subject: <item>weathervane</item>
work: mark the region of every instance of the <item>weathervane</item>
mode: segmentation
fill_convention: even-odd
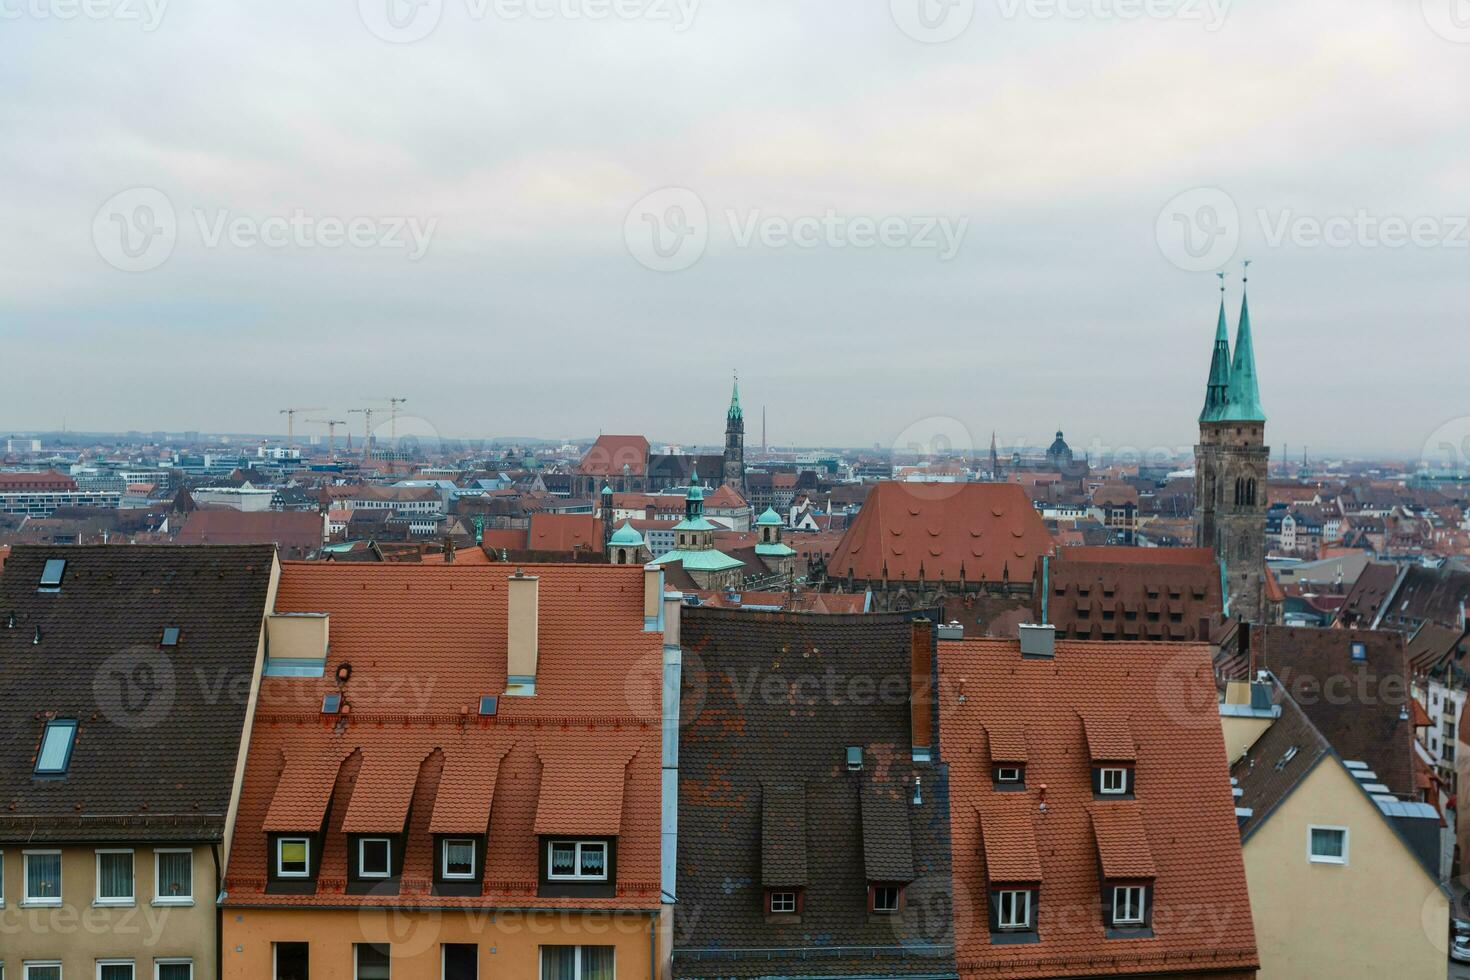
[[[1248,282],[1248,270],[1252,260],[1248,259],[1244,259],[1242,264],[1243,266],[1243,285]]]
[[[1219,287],[1223,298],[1226,288],[1225,280],[1228,274],[1227,272],[1222,270],[1215,273],[1220,282],[1220,286]]]

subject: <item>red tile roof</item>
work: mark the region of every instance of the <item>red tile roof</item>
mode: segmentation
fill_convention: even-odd
[[[997,723],[985,726],[989,749],[989,758],[992,763],[1026,763],[1027,753],[1023,728],[1019,724]]]
[[[321,515],[314,512],[279,512],[273,511],[245,512],[228,509],[197,510],[190,513],[177,537],[177,543],[183,545],[230,545],[275,544],[282,559],[304,559],[322,546],[324,523]]]
[[[1064,546],[1058,552],[1058,560],[1094,562],[1104,562],[1114,564],[1148,564],[1195,565],[1212,568],[1216,568],[1216,562],[1211,548],[1152,548],[1117,546]]]
[[[538,667],[534,697],[500,697],[494,717],[478,717],[478,698],[506,690],[506,565],[284,563],[276,604],[279,612],[327,612],[331,649],[323,678],[264,677],[251,740],[226,889],[230,903],[332,906],[421,902],[433,876],[432,833],[489,833],[481,897],[434,897],[439,904],[657,908],[659,901],[662,634],[643,630],[643,575],[641,567],[582,564],[521,566],[539,579]],[[538,829],[552,826],[617,833],[617,898],[538,898]],[[408,823],[400,896],[346,895],[346,830],[404,820]],[[266,895],[266,830],[317,828],[328,822],[315,895]],[[324,693],[343,693],[344,715],[323,717],[319,711]],[[334,677],[342,664],[352,664],[351,678],[340,689]]]
[[[1037,817],[1035,804],[1024,795],[1012,793],[988,795],[975,807],[983,849],[986,881],[1000,883],[1038,883],[1042,881],[1042,868],[1037,848],[1035,825]]]
[[[1258,960],[1208,648],[1205,644],[1058,641],[1052,660],[1022,658],[1015,640],[970,639],[939,643],[942,754],[950,764],[956,955],[962,977],[1034,978],[1130,975],[1251,974]],[[987,924],[987,814],[1028,806],[1040,870],[1037,943],[992,944]],[[1153,937],[1107,939],[1101,920],[1101,869],[1133,875],[1150,869],[1144,855],[1152,862],[1154,889]],[[1083,716],[1107,721],[1109,743],[1125,724],[1136,755],[1136,801],[1120,809],[1092,797],[1088,729]],[[1024,718],[1028,753],[1024,792],[995,790],[982,745],[988,729],[1014,724]],[[1002,825],[1013,835],[1026,829],[1020,822]],[[1187,911],[1210,908],[1210,916],[1188,915]],[[959,701],[959,680],[965,681],[965,701]]]
[[[534,551],[551,552],[570,552],[576,550],[586,550],[598,553],[602,551],[602,524],[599,518],[586,514],[560,514],[538,513],[531,516],[527,548]]]
[[[579,465],[579,472],[585,475],[602,476],[621,476],[626,465],[631,476],[646,475],[649,452],[649,444],[646,438],[640,435],[601,435],[583,457]]]
[[[1052,551],[1052,537],[1021,486],[1014,484],[955,484],[882,482],[875,486],[828,563],[828,575],[835,579],[848,577],[865,580],[893,580],[998,581],[1006,577],[1018,581],[1030,579],[1037,557]]]

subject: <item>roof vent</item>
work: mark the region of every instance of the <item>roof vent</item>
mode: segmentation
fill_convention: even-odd
[[[863,767],[863,751],[861,746],[848,746],[846,749],[846,766],[849,771],[860,771]]]
[[[1046,659],[1053,659],[1055,654],[1055,626],[1043,624],[1024,624],[1019,625],[1020,650],[1023,657]]]

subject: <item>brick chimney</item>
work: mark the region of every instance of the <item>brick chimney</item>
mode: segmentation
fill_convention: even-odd
[[[933,694],[932,671],[934,644],[933,624],[927,619],[916,619],[911,624],[911,643],[910,658],[911,680],[911,742],[915,760],[928,757],[932,754],[933,736]]]
[[[518,568],[516,573],[508,579],[507,620],[507,694],[526,696],[534,694],[538,657],[539,611],[539,578],[526,575]]]

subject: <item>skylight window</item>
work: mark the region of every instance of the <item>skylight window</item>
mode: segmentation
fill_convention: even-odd
[[[480,716],[485,717],[495,716],[497,712],[498,700],[496,696],[488,695],[480,697],[478,712]]]
[[[163,629],[160,646],[165,647],[174,647],[178,645],[181,631],[179,627],[166,627]]]
[[[50,559],[46,561],[40,581],[40,588],[48,590],[59,590],[61,584],[66,563],[65,559]]]
[[[340,710],[342,697],[340,693],[330,693],[323,696],[321,708],[321,713],[325,715],[337,714]]]
[[[44,732],[34,771],[37,775],[61,775],[66,773],[68,768],[78,721],[72,719],[49,721]]]

